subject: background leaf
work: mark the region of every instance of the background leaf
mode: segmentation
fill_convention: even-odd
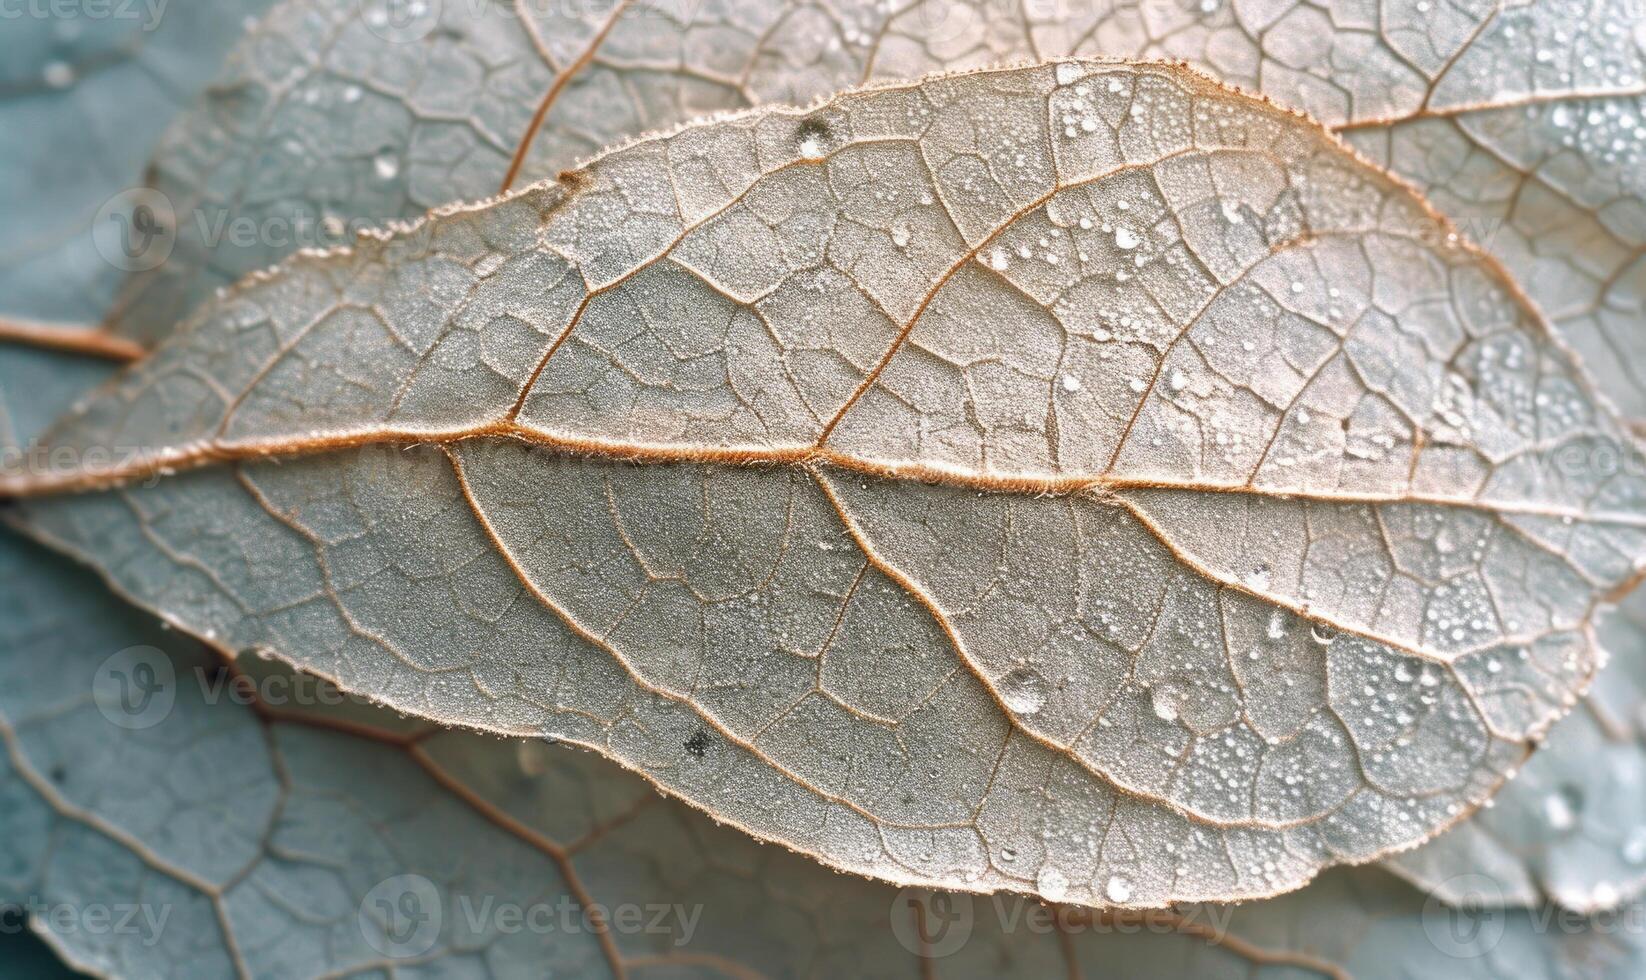
[[[135,186],[164,125],[216,74],[222,57],[268,0],[171,0],[160,4],[109,4],[103,17],[86,13],[77,5],[58,5],[68,16],[48,16],[50,5],[20,5],[5,21],[5,56],[0,66],[0,123],[9,135],[6,152],[0,156],[0,203],[7,217],[0,234],[0,320],[96,325],[106,312],[125,272],[99,252],[91,227],[104,203]]]

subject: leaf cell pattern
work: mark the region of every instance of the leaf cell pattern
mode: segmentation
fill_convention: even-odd
[[[1175,68],[1067,61],[871,89],[803,111],[754,112],[630,145],[555,183],[294,262],[229,293],[59,429],[61,447],[136,447],[121,463],[12,486],[29,494],[223,463],[150,486],[28,504],[32,529],[102,568],[124,593],[227,649],[266,648],[406,711],[501,732],[547,734],[598,748],[744,829],[886,879],[1118,906],[1258,896],[1297,887],[1323,866],[1417,844],[1486,799],[1587,685],[1597,654],[1588,634],[1596,606],[1633,581],[1645,531],[1637,469],[1598,466],[1633,450],[1508,280],[1408,192],[1303,120]]]

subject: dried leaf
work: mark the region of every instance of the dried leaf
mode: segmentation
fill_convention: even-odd
[[[1634,578],[1643,540],[1642,481],[1592,464],[1633,450],[1496,266],[1459,242],[1423,203],[1304,121],[1173,68],[1067,62],[851,93],[811,111],[759,111],[631,145],[566,179],[325,255],[306,255],[229,293],[57,433],[82,466],[9,484],[26,494],[209,466],[157,485],[30,504],[31,528],[103,569],[125,593],[228,649],[263,647],[405,710],[443,721],[588,743],[737,825],[867,875],[971,890],[1030,889],[1052,899],[1121,906],[1263,895],[1295,887],[1332,862],[1363,861],[1422,840],[1484,800],[1587,684],[1595,658],[1584,632],[1596,605]]]

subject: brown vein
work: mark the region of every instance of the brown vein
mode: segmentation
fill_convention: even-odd
[[[141,345],[97,327],[0,318],[0,342],[29,346],[66,353],[95,357],[125,363],[140,359],[147,352]]]
[[[811,444],[718,447],[630,442],[564,435],[516,423],[501,422],[470,428],[439,431],[388,428],[308,437],[197,443],[186,447],[110,454],[119,460],[101,469],[58,470],[0,478],[0,499],[20,499],[115,488],[206,466],[342,452],[371,446],[458,445],[472,440],[511,439],[570,456],[628,463],[825,467],[880,478],[1028,496],[1102,494],[1131,490],[1170,490],[1294,499],[1342,505],[1408,504],[1465,509],[1497,516],[1516,516],[1578,521],[1646,529],[1646,515],[1586,511],[1576,508],[1410,492],[1371,493],[1316,490],[1305,487],[1255,487],[1246,483],[1217,483],[1183,479],[1123,477],[1093,473],[1011,473],[859,456]]]
[[[559,72],[542,98],[518,143],[513,157],[501,183],[499,193],[508,191],[518,176],[533,143],[553,106],[564,89],[582,69],[586,67],[595,56],[599,48],[627,10],[631,0],[619,0],[579,57]],[[528,34],[533,35],[535,42],[535,32],[528,29]]]

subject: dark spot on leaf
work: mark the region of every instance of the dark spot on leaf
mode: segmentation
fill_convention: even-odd
[[[52,767],[48,774],[53,783],[61,785],[66,781],[67,774],[65,768],[61,765],[57,765]]]
[[[826,141],[832,136],[832,129],[826,120],[815,117],[809,117],[801,121],[797,130],[797,139],[804,140],[811,138]]]
[[[706,731],[698,728],[684,743],[685,750],[694,757],[703,758],[710,743],[709,737]]]
[[[821,160],[835,148],[837,141],[834,129],[829,122],[820,117],[808,117],[800,122],[796,130],[795,143],[802,158],[812,160]]]

